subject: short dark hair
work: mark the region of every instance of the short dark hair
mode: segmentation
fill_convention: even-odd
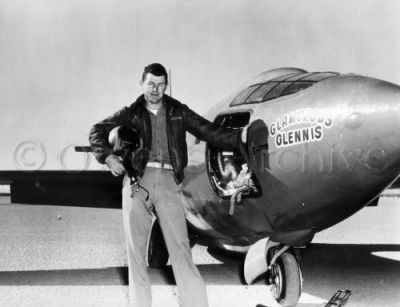
[[[161,76],[165,76],[166,82],[168,85],[168,75],[166,70],[164,66],[158,63],[152,63],[144,68],[144,71],[142,75],[142,81],[145,81],[147,74],[150,73],[155,76],[159,77]]]

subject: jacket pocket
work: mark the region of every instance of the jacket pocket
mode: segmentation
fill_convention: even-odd
[[[183,117],[178,115],[179,116],[172,116],[171,119],[172,121],[177,120],[183,120]]]

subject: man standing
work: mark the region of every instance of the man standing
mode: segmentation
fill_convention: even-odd
[[[113,115],[94,125],[91,129],[89,139],[96,158],[99,162],[107,165],[114,176],[122,175],[126,172],[120,158],[112,153],[112,148],[108,141],[108,133],[117,126],[124,126],[134,129],[143,141],[143,145],[133,153],[130,159],[133,168],[140,179],[140,184],[149,191],[149,199],[144,189],[132,189],[130,178],[126,175],[123,182],[122,197],[123,219],[128,251],[129,285],[130,306],[151,307],[151,285],[147,271],[146,260],[147,243],[152,221],[152,211],[154,210],[160,225],[169,254],[182,305],[186,307],[203,307],[208,306],[207,296],[204,282],[192,260],[184,211],[181,201],[181,183],[184,177],[184,169],[188,163],[186,140],[186,131],[216,147],[229,150],[237,148],[246,137],[246,129],[240,130],[229,129],[211,123],[194,112],[185,105],[165,94],[168,78],[165,68],[161,64],[155,63],[145,67],[141,82],[143,93],[133,104],[120,110]]]

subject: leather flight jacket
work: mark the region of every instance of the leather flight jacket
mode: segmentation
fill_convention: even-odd
[[[188,158],[186,138],[186,132],[190,133],[199,139],[210,143],[213,148],[218,148],[226,150],[231,150],[240,149],[241,143],[241,129],[230,129],[210,122],[199,115],[180,102],[167,95],[164,95],[164,101],[166,105],[166,122],[169,154],[174,173],[174,177],[177,184],[181,183],[184,177],[184,169],[188,163]],[[144,145],[132,152],[130,159],[132,166],[138,176],[142,177],[149,158],[152,140],[151,121],[150,116],[145,106],[145,100],[144,95],[140,95],[129,107],[125,107],[118,111],[114,114],[93,126],[90,131],[89,137],[89,141],[97,161],[103,164],[108,155],[112,154],[112,148],[108,141],[109,132],[114,128],[118,126],[126,126],[137,131]]]

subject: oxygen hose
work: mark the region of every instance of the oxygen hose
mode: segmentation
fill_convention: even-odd
[[[134,193],[133,193],[136,186],[136,192],[140,191],[139,190],[139,188],[143,189],[145,191],[146,195],[145,201],[148,201],[149,197],[149,192],[146,188],[141,185],[140,184],[137,180],[134,180],[134,178],[130,177],[131,189],[131,198],[133,198]]]
[[[250,188],[250,187],[247,183],[236,190],[232,195],[230,201],[229,215],[232,216],[233,216],[234,212],[234,208],[236,203],[239,202],[241,202],[242,197],[241,196],[243,192],[249,190]]]

